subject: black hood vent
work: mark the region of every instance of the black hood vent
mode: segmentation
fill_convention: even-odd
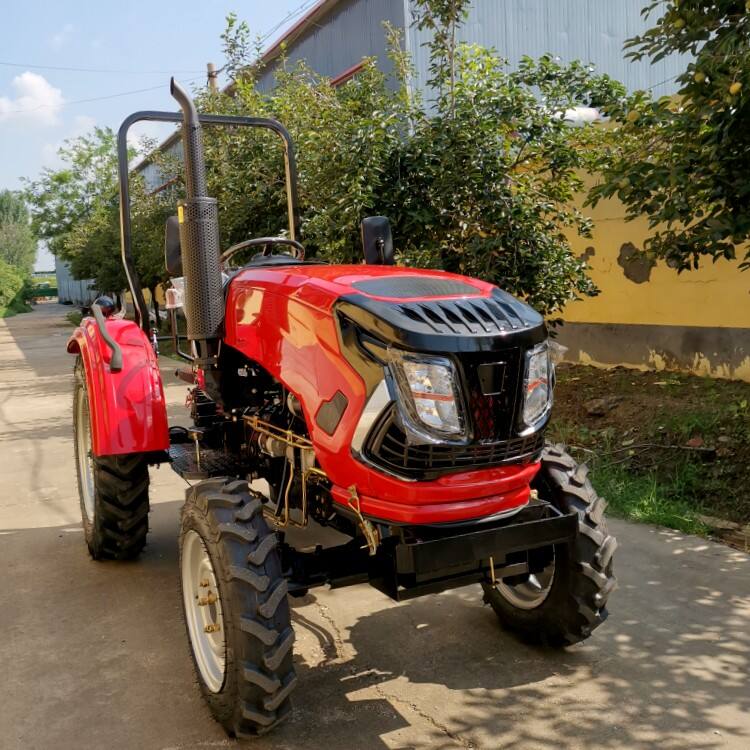
[[[543,318],[529,306],[496,288],[490,297],[471,296],[453,299],[432,299],[392,302],[375,299],[359,294],[347,295],[338,300],[337,311],[386,343],[391,343],[417,351],[442,353],[496,350],[518,345],[530,347],[546,339],[546,330]]]
[[[426,301],[400,306],[403,313],[415,321],[424,323],[438,333],[451,333],[461,335],[471,335],[484,333],[499,334],[525,327],[524,320],[509,306],[490,298],[467,298],[469,299]]]

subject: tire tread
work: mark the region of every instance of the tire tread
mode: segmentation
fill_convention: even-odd
[[[194,495],[183,511],[183,529],[196,512],[212,530],[213,540],[207,543],[214,565],[220,568],[219,578],[225,582],[222,597],[229,596],[226,609],[235,619],[226,626],[235,634],[233,641],[238,660],[232,672],[233,678],[226,695],[208,694],[199,677],[199,683],[214,715],[234,737],[249,737],[264,734],[290,714],[290,696],[297,684],[292,658],[293,633],[287,596],[288,584],[282,573],[276,533],[269,528],[263,515],[261,498],[242,480],[226,480],[218,486],[215,482],[203,492],[200,483],[193,488]]]
[[[587,638],[608,616],[606,605],[610,595],[617,587],[612,565],[617,543],[615,538],[609,534],[604,517],[606,502],[597,495],[589,479],[589,468],[584,464],[578,465],[562,444],[546,445],[541,459],[542,467],[536,481],[551,494],[546,498],[564,513],[575,513],[578,521],[578,532],[572,545],[556,547],[556,565],[563,565],[560,583],[554,583],[548,599],[534,610],[521,611],[512,606],[492,584],[483,584],[485,601],[490,603],[504,626],[517,632],[527,639],[541,641],[552,646],[568,646]]]

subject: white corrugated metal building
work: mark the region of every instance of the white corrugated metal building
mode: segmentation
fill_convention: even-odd
[[[57,281],[58,297],[59,302],[65,304],[71,304],[82,307],[90,304],[96,298],[97,293],[93,288],[91,280],[77,280],[72,278],[68,264],[56,257],[55,260],[55,272]]]
[[[670,93],[675,89],[672,82],[683,66],[678,58],[667,58],[652,66],[646,61],[634,63],[623,57],[623,42],[648,28],[648,22],[640,16],[645,0],[473,0],[466,20],[458,34],[459,40],[476,43],[493,48],[513,66],[523,55],[537,57],[549,53],[565,62],[580,60],[621,81],[630,89],[653,88],[656,94]],[[383,25],[386,21],[403,30],[405,48],[412,56],[416,71],[415,86],[423,86],[427,78],[428,52],[424,46],[429,32],[418,30],[413,22],[413,0],[321,0],[263,54],[263,60],[268,67],[260,79],[261,88],[273,86],[273,68],[283,49],[289,62],[304,58],[315,71],[339,81],[353,72],[364,56],[375,56],[383,71],[390,72]]]
[[[658,95],[671,93],[675,90],[674,79],[685,65],[677,57],[666,58],[653,66],[646,62],[630,62],[623,57],[623,45],[625,40],[645,30],[648,24],[640,15],[644,0],[472,0],[467,20],[459,31],[459,39],[494,48],[513,66],[524,56],[537,57],[549,53],[565,62],[580,60],[624,83],[630,90],[651,88]],[[391,73],[384,23],[402,30],[404,47],[412,57],[415,69],[414,87],[424,87],[428,74],[427,32],[418,30],[413,22],[413,0],[320,0],[266,50],[261,57],[262,71],[257,79],[260,90],[273,89],[275,72],[283,53],[289,65],[303,59],[317,72],[332,79],[335,86],[356,75],[364,57],[374,57],[384,72]],[[165,181],[154,165],[145,160],[139,167],[150,187],[157,187]],[[174,133],[161,146],[180,153],[179,133]]]

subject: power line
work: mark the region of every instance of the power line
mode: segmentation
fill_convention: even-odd
[[[265,42],[277,31],[287,23],[297,17],[318,2],[318,0],[307,0],[290,12],[276,24],[259,37],[259,42]]]
[[[35,107],[8,111],[3,114],[24,114],[51,107],[60,108],[76,104],[88,103],[116,98],[136,94],[162,89],[167,89],[166,84],[159,84],[161,85],[101,96],[64,102],[58,105],[52,104],[42,104]],[[201,76],[185,81],[185,83],[193,83],[203,77]]]
[[[0,61],[0,66],[32,69],[62,71],[69,72],[79,72],[109,74],[146,75],[154,74],[163,75],[170,75],[174,73],[189,74],[194,74],[202,71],[196,69],[168,71],[164,70],[137,70],[115,69],[103,69],[79,67],[54,66],[40,65],[25,63],[17,63],[4,61]]]
[[[66,107],[71,105],[94,102],[153,91],[163,88],[163,84],[150,87],[107,95],[70,101],[59,104],[43,104],[30,108],[7,111],[3,114],[24,114],[51,107],[58,108]],[[200,72],[195,70],[187,71],[128,71],[111,69],[107,70],[101,69],[47,66],[40,66],[27,64],[6,62],[0,61],[0,65],[8,66],[65,71],[100,73],[151,74],[171,75],[175,73],[193,73]],[[318,2],[318,0],[307,0],[288,14],[260,37],[261,43],[265,41],[280,28],[290,21],[294,19]],[[186,81],[184,83],[192,83],[203,78],[202,75]]]

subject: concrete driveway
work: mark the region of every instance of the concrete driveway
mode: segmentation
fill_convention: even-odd
[[[621,588],[611,598],[611,617],[589,642],[561,653],[528,647],[501,631],[475,586],[398,605],[366,586],[330,592],[319,588],[294,605],[297,668],[300,678],[293,717],[274,733],[251,744],[257,749],[444,748],[743,748],[750,748],[750,557],[725,547],[662,529],[612,522],[620,543],[616,566]],[[93,563],[88,557],[80,530],[71,438],[72,358],[63,351],[70,328],[63,317],[71,308],[41,304],[34,313],[0,321],[0,569],[2,573],[0,626],[0,747],[7,749],[97,750],[235,747],[205,710],[193,678],[181,618],[176,564],[178,513],[185,485],[165,467],[152,473],[152,529],[144,556],[135,564]],[[169,401],[176,407],[184,400],[185,386],[168,384]]]

